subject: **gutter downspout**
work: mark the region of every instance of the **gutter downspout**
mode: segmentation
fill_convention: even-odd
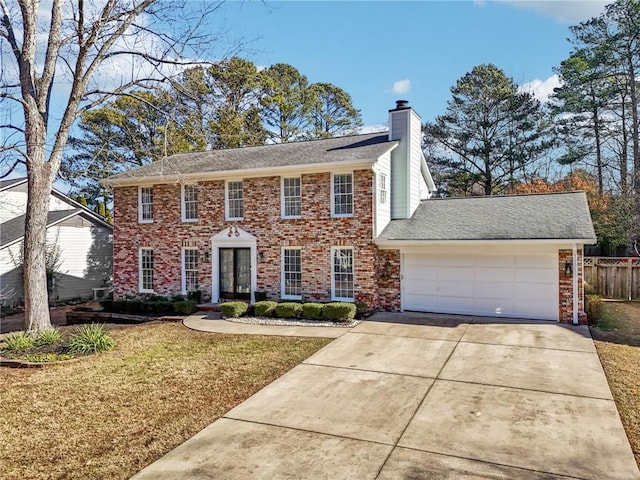
[[[572,249],[572,276],[573,286],[572,284],[573,292],[573,310],[572,321],[573,325],[578,325],[579,322],[578,317],[578,267],[577,249],[577,245],[578,244],[574,243]]]

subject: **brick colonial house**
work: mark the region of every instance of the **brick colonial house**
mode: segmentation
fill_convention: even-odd
[[[585,322],[582,288],[582,246],[596,241],[584,193],[443,199],[431,199],[435,186],[421,149],[421,119],[405,101],[400,101],[389,113],[389,132],[293,143],[173,155],[159,161],[109,178],[106,182],[114,187],[115,207],[114,254],[114,294],[118,297],[148,293],[172,295],[200,289],[204,298],[214,303],[233,298],[255,301],[255,292],[266,292],[270,298],[315,301],[337,300],[362,302],[377,310],[408,310],[539,319],[572,322]]]

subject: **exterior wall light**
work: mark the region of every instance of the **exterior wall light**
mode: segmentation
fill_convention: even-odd
[[[572,274],[572,268],[573,266],[571,261],[567,261],[565,264],[565,266],[564,271],[566,276],[571,276]]]

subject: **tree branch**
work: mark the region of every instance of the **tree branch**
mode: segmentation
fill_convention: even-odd
[[[21,160],[15,160],[13,164],[5,174],[0,175],[0,179],[6,178],[8,176],[13,172],[18,165],[23,165],[27,164],[23,161]]]

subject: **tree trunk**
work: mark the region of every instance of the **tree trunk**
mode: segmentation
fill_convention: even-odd
[[[601,198],[604,192],[603,179],[602,145],[601,147],[600,131],[599,114],[597,106],[594,105],[593,111],[592,111],[594,123],[594,131],[596,147],[596,162],[598,181],[598,194]]]
[[[30,225],[25,230],[25,235],[23,245],[23,260],[25,307],[24,329],[28,331],[40,331],[51,327],[49,311],[48,293],[46,271],[46,230],[51,190],[53,180],[49,163],[44,161],[44,148],[35,148],[41,151],[42,159],[29,166],[28,185],[28,198],[25,225]]]
[[[620,164],[620,179],[621,193],[622,197],[626,199],[628,196],[629,189],[628,180],[628,148],[629,144],[626,121],[626,113],[625,102],[626,100],[623,95],[621,105],[621,123],[622,139],[620,153],[621,151]]]

